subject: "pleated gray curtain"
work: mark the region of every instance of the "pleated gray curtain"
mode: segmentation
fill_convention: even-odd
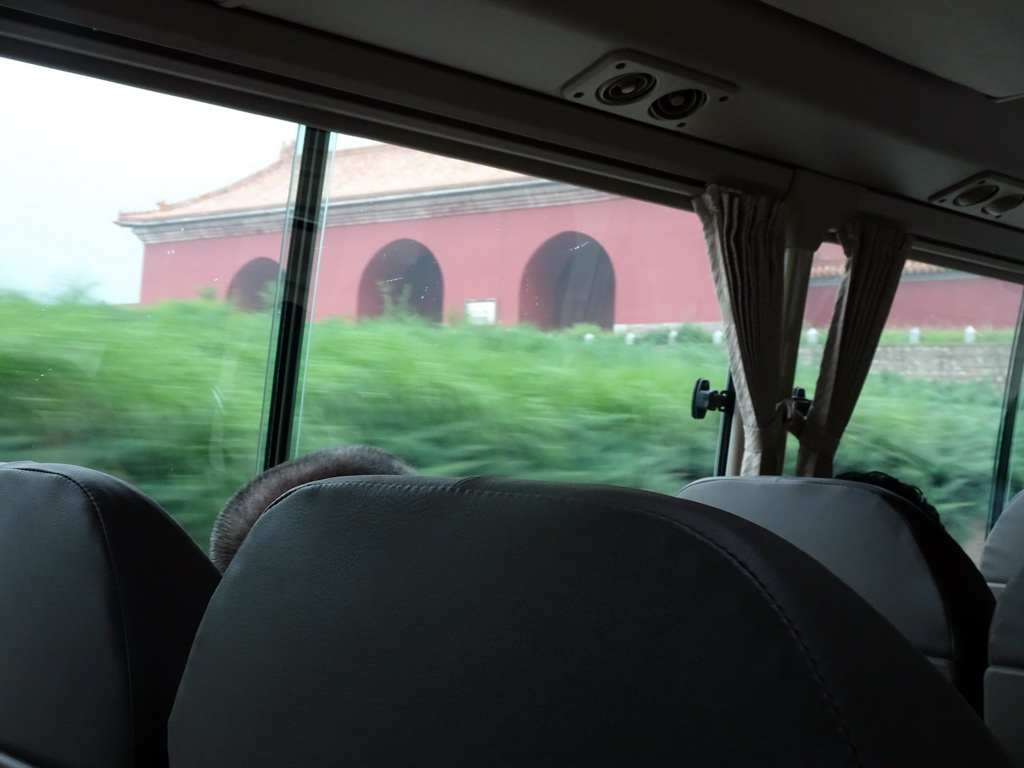
[[[795,417],[791,396],[793,388],[803,326],[810,275],[815,250],[811,248],[795,247],[787,247],[785,253],[785,265],[784,316],[781,359],[780,364],[780,398],[786,405],[786,413],[787,421]],[[787,431],[783,430],[778,437],[778,448],[780,459],[784,465],[786,445]]]
[[[782,469],[780,443],[785,427],[778,405],[783,395],[780,391],[780,366],[783,352],[785,223],[781,203],[773,198],[710,185],[702,195],[694,199],[694,209],[702,223],[707,243],[716,292],[723,316],[724,330],[736,393],[736,403],[743,425],[745,445],[740,474],[780,474]]]
[[[811,408],[806,418],[791,422],[790,430],[797,436],[800,445],[797,464],[797,475],[830,478],[833,474],[833,460],[869,371],[877,345],[893,301],[912,240],[898,224],[878,220],[856,219],[839,228],[839,239],[847,258],[846,271],[840,287],[826,343]]]

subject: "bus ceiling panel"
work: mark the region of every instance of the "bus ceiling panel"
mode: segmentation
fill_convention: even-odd
[[[13,55],[20,42],[20,57],[43,64],[67,66],[68,55],[74,55],[82,73],[131,80],[132,68],[163,77],[162,89],[208,99],[211,87],[224,93],[219,103],[238,106],[233,91],[251,105],[253,96],[268,103],[270,115],[295,119],[298,108],[308,122],[311,107],[324,117],[316,126],[346,131],[340,115],[370,128],[363,134],[484,162],[496,162],[474,153],[473,146],[508,153],[510,167],[540,176],[537,160],[549,163],[553,177],[580,184],[558,172],[559,166],[591,173],[598,179],[622,180],[658,189],[659,202],[671,204],[670,196],[689,195],[706,181],[725,181],[781,192],[788,187],[791,171],[787,167],[705,142],[594,113],[558,99],[366,45],[248,13],[194,0],[170,0],[157,4],[140,4],[130,0],[0,0],[0,55]],[[421,134],[431,143],[427,147],[416,139]],[[124,73],[111,75],[112,62]],[[438,146],[449,139],[447,152]]]
[[[761,0],[767,4],[861,43],[898,60],[997,99],[1024,95],[1024,5],[1018,0],[946,0],[940,3],[930,0]]]
[[[244,8],[329,33],[344,36],[543,93],[559,96],[564,85],[613,50],[634,50],[739,86],[739,95],[700,126],[686,126],[686,132],[717,143],[790,164],[844,177],[844,162],[854,168],[908,158],[915,158],[899,167],[900,187],[882,187],[893,193],[923,199],[958,177],[939,160],[955,158],[972,173],[988,167],[1013,176],[1024,176],[1024,143],[1017,141],[1018,126],[1024,123],[1024,101],[998,104],[978,92],[929,73],[756,0],[640,0],[628,4],[613,0],[377,0],[373,3],[335,3],[324,0],[241,0]],[[881,0],[857,12],[885,21]],[[875,178],[850,178],[860,183],[879,184]]]

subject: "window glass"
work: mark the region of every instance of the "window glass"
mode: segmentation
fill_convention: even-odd
[[[1024,491],[1024,453],[1021,452],[1024,445],[1024,413],[1022,409],[1024,405],[1019,392],[1010,393],[1008,407],[1017,409],[1014,422],[1009,465],[1009,476],[1007,480],[1006,495],[1001,504],[1000,512],[1005,508],[1007,503],[1016,495]]]
[[[257,470],[257,447],[271,324],[266,298],[275,288],[290,177],[295,125],[0,59],[2,181],[0,205],[0,461],[27,460],[75,463],[113,474],[143,489],[179,519],[196,539],[205,544],[211,520],[225,499]],[[255,208],[261,212],[245,221],[237,211]]]
[[[713,335],[721,324],[700,223],[691,213],[385,144],[355,145],[351,138],[338,137],[317,278],[297,452],[356,441],[392,450],[425,473],[455,475],[490,473],[535,478],[622,484],[673,493],[685,482],[713,471],[718,419],[692,421],[688,401],[696,377],[725,380],[726,354]]]
[[[1011,345],[1022,293],[1020,285],[928,264],[915,255],[907,262],[870,373],[835,461],[836,474],[849,470],[882,471],[919,488],[938,511],[947,530],[977,559],[983,542],[1002,401]],[[826,244],[819,253],[812,269],[797,382],[813,392],[822,350],[845,261],[840,247]],[[792,440],[789,453],[797,453]]]

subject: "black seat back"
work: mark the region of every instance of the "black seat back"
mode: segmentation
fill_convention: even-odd
[[[786,477],[718,477],[695,481],[682,490],[678,496],[715,506],[763,526],[810,554],[857,592],[933,662],[979,712],[983,703],[983,678],[987,660],[988,630],[995,602],[978,569],[952,537],[930,515],[894,493],[865,483],[830,479]]]
[[[1006,766],[1005,759],[977,716],[921,655],[856,595],[812,559],[769,532],[727,513],[664,496],[618,488],[476,478],[371,477],[334,479],[303,486],[278,499],[253,529],[210,603],[179,691],[170,725],[170,764],[176,768],[286,766],[584,766],[588,768],[680,766]]]
[[[1024,491],[1014,496],[1004,508],[993,528],[986,539],[981,558],[981,571],[994,594],[998,598],[1007,583],[1024,565]]]
[[[1024,766],[1024,730],[1021,726],[1021,714],[1024,710],[1024,568],[1005,584],[994,614],[990,637],[990,664],[985,676],[985,719],[992,731],[1018,766]]]
[[[0,465],[0,766],[7,759],[50,768],[104,766],[108,768],[166,766],[166,724],[195,630],[219,577],[209,560],[167,514],[132,487],[104,474],[75,466],[15,462]]]

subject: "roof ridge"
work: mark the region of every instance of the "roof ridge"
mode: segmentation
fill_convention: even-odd
[[[219,188],[188,198],[168,203],[164,201],[157,201],[155,210],[151,209],[139,211],[119,211],[118,220],[122,220],[123,217],[156,212],[170,211],[217,197],[237,189],[271,173],[286,162],[290,163],[294,162],[295,141],[282,142],[278,159],[256,171]]]
[[[479,187],[525,180],[533,178],[517,172],[384,142],[353,147],[336,148],[332,165],[334,179],[329,194],[330,201],[363,197],[368,199],[398,195],[425,194],[434,191]],[[160,201],[147,210],[120,213],[116,222],[129,227],[139,223],[261,209],[285,204],[296,150],[294,141],[283,145],[279,158],[268,166],[226,185],[189,198],[172,202]]]

